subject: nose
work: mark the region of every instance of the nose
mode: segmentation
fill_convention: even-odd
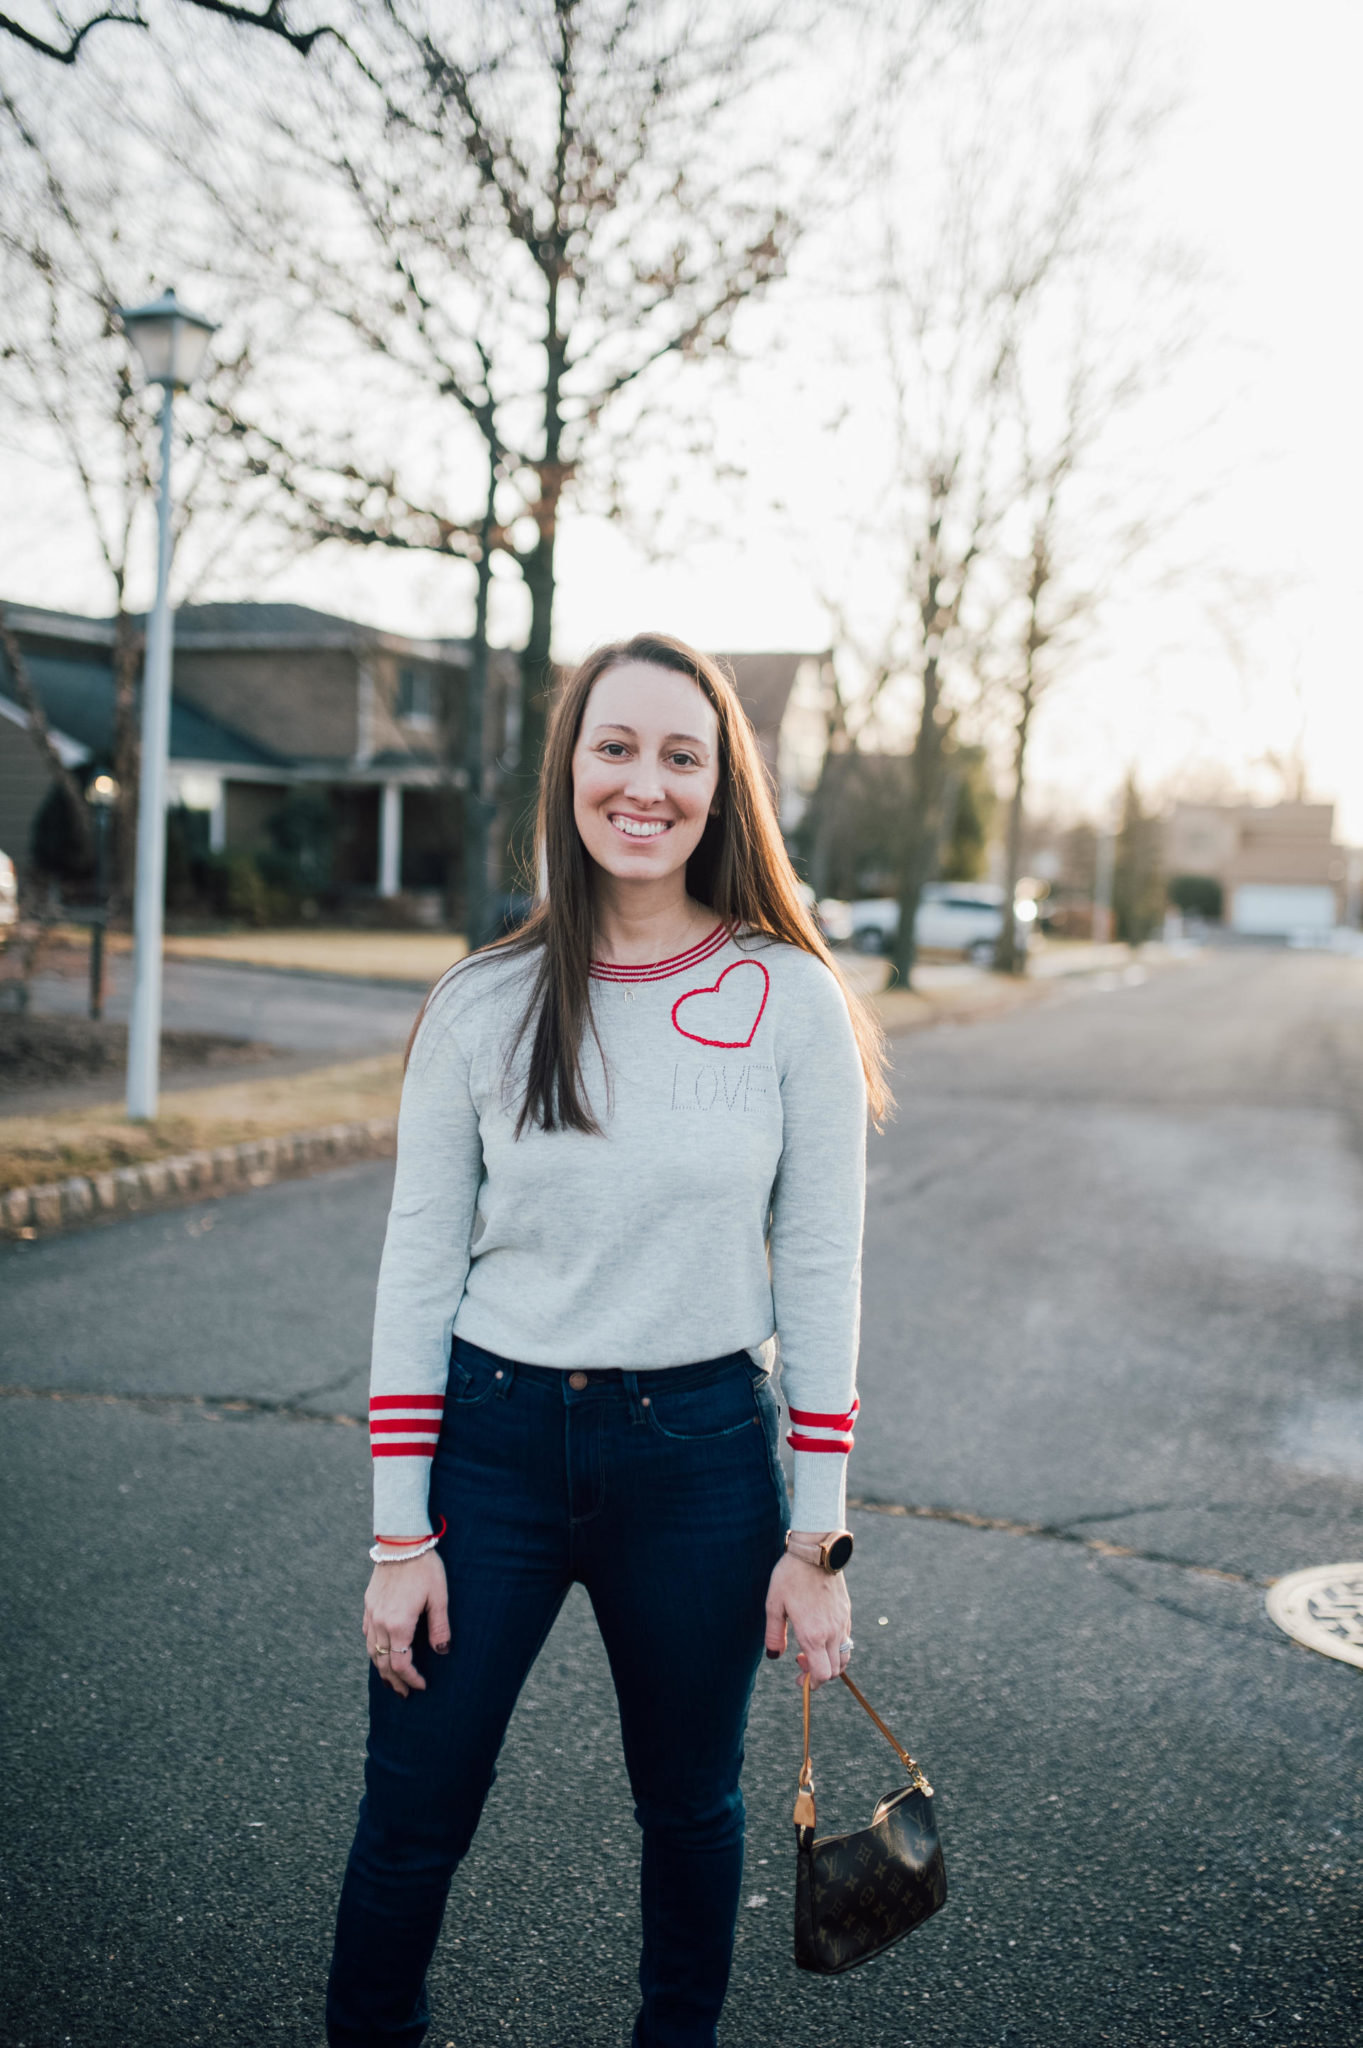
[[[654,756],[647,756],[641,752],[632,763],[625,791],[630,800],[641,804],[660,804],[666,797],[666,788],[659,760]]]

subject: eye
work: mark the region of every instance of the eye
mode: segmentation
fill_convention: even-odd
[[[610,758],[619,758],[624,756],[626,749],[622,742],[603,742],[598,751]]]
[[[699,765],[697,758],[691,753],[680,751],[674,753],[669,757],[673,764],[688,767],[694,767]]]

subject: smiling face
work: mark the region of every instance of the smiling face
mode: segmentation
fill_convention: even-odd
[[[718,726],[715,713],[703,690],[690,677],[650,663],[630,662],[609,669],[597,679],[586,702],[572,762],[575,822],[586,850],[597,867],[622,882],[657,882],[682,873],[701,838],[717,794],[719,770]]]

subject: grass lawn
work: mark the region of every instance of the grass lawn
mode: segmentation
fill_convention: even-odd
[[[297,1076],[243,1079],[162,1096],[162,1115],[147,1124],[129,1124],[120,1101],[57,1115],[0,1118],[0,1189],[40,1184],[248,1140],[396,1114],[401,1085],[402,1055],[396,1053],[312,1070]]]
[[[356,931],[301,928],[205,935],[168,935],[164,943],[168,958],[214,960],[267,967],[400,981],[426,986],[468,951],[465,938],[445,932]]]
[[[166,933],[163,949],[167,958],[245,964],[286,971],[293,970],[404,982],[426,987],[469,950],[463,936],[441,931],[373,931],[308,927],[202,933]],[[82,960],[88,955],[89,934],[76,925],[59,925],[52,934],[53,943],[65,952],[74,948]],[[108,952],[121,955],[132,952],[132,938],[126,931],[112,931],[106,941]]]

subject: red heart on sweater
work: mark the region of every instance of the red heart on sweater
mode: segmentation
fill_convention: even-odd
[[[725,968],[714,985],[685,992],[672,1007],[672,1021],[679,1032],[694,1042],[722,1049],[740,1049],[750,1047],[769,995],[769,977],[766,967],[755,960],[741,960]],[[688,1010],[687,1023],[682,1023],[680,1014],[686,1006],[695,1006]]]

